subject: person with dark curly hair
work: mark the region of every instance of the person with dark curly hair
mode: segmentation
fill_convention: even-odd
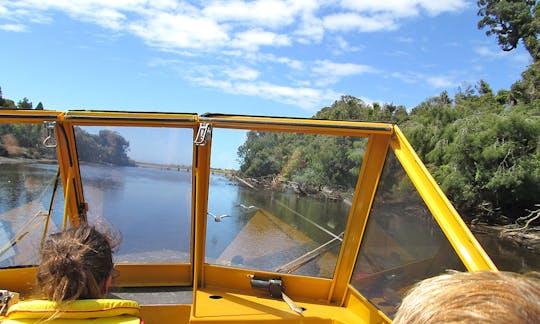
[[[114,267],[112,255],[112,242],[110,238],[96,230],[93,226],[83,225],[71,228],[63,232],[51,234],[41,250],[41,261],[37,274],[37,283],[44,296],[49,300],[58,302],[81,299],[91,299],[104,298],[111,284]]]
[[[140,307],[136,301],[105,298],[110,287],[114,271],[112,252],[116,245],[111,238],[86,223],[68,230],[50,235],[40,251],[42,260],[37,270],[37,282],[41,299],[26,301],[15,304],[8,309],[3,323],[52,322],[58,320],[63,323],[67,321],[83,322],[107,319],[107,323],[139,324],[144,323],[140,316]]]

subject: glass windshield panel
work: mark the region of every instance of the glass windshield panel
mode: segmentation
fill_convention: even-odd
[[[74,127],[85,199],[89,206],[88,215],[89,222],[111,226],[113,232],[119,232],[122,240],[119,250],[115,255],[115,263],[188,263],[190,259],[192,168],[192,129],[129,127]]]
[[[211,159],[212,171],[210,179],[206,244],[206,263],[260,270],[330,278],[333,276],[352,199],[367,142],[366,138],[286,133],[214,129]]]
[[[391,317],[393,317],[404,295],[410,286],[419,281],[442,273],[449,269],[462,271],[466,270],[453,249],[392,151],[389,150],[365,232],[351,281],[352,285],[377,307]]]
[[[61,183],[56,186],[55,203],[51,204],[54,189],[57,178],[58,166],[55,148],[48,148],[41,145],[47,134],[45,128],[42,124],[11,124],[1,123],[0,129],[0,268],[19,266],[35,265],[39,263],[39,254],[42,238],[50,233],[59,231],[62,225],[63,205],[63,196]]]

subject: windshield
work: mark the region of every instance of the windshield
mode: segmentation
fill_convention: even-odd
[[[414,187],[392,150],[389,150],[365,231],[351,281],[352,285],[357,289],[371,302],[388,315],[393,316],[403,296],[411,285],[421,280],[438,275],[449,269],[462,271],[466,270],[446,238],[429,210]]]
[[[367,142],[367,138],[359,137],[252,131],[214,129],[213,138],[244,138],[243,142],[232,148],[237,155],[237,163],[234,169],[226,168],[228,159],[215,152],[217,143],[213,143],[208,208],[208,220],[206,240],[206,262],[212,264],[329,278],[333,277],[350,209],[351,203]]]
[[[116,235],[122,237],[119,251],[114,255],[116,263],[188,263],[190,259],[191,226],[192,162],[192,129],[137,127],[121,127],[75,126],[74,130],[85,199],[89,204],[88,222],[110,229]]]
[[[55,147],[45,147],[42,143],[47,134],[43,125],[39,124],[12,124],[2,123],[0,129],[0,184],[0,267],[10,267],[34,265],[39,264],[39,249],[43,237],[49,233],[58,231],[62,227],[63,203],[62,185],[57,184],[58,165]],[[57,189],[53,205],[52,201],[55,187]]]

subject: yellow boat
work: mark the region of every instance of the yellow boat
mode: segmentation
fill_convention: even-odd
[[[144,323],[236,323],[247,322],[282,323],[390,323],[403,295],[412,284],[450,269],[476,271],[496,268],[416,154],[397,125],[384,123],[209,114],[145,113],[136,112],[1,110],[0,125],[12,131],[1,136],[0,178],[3,182],[2,197],[15,196],[12,200],[0,200],[0,289],[16,292],[26,300],[33,299],[39,247],[48,234],[84,222],[109,223],[123,235],[123,243],[114,263],[119,273],[109,297],[136,300],[140,305]],[[262,184],[228,170],[227,164],[233,144],[265,134],[284,138],[301,137],[305,147],[350,145],[349,160],[356,161],[352,169],[353,181],[341,189],[320,187],[314,199],[296,179],[314,177],[304,165],[320,163],[305,155],[302,147],[288,148],[287,159],[279,173]],[[44,147],[24,146],[16,136],[22,129],[27,136],[31,129]],[[118,164],[105,155],[129,147],[130,155]],[[286,148],[273,148],[276,158],[282,158]],[[331,159],[344,152],[328,151],[326,157]],[[293,169],[304,173],[292,175]]]

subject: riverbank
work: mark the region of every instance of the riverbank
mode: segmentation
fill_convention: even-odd
[[[279,191],[282,192],[291,191],[300,196],[307,196],[321,199],[342,200],[346,200],[350,201],[352,197],[352,193],[342,188],[332,188],[325,186],[318,186],[306,184],[301,184],[294,181],[283,180],[278,174],[277,176],[271,175],[262,177],[252,178],[247,177],[243,178],[234,174],[226,174],[230,180],[234,181],[240,185],[248,187],[252,189],[258,189]]]
[[[333,189],[326,187],[320,187],[305,185],[301,185],[292,181],[284,181],[278,176],[272,176],[253,178],[242,178],[235,175],[230,177],[231,180],[236,182],[242,186],[246,186],[252,189],[256,189],[285,191],[289,190],[294,192],[299,195],[309,196],[315,198],[341,200],[349,204],[352,199],[352,193],[339,189]],[[534,252],[540,254],[540,227],[536,226],[524,227],[516,224],[502,225],[473,224],[468,223],[469,228],[475,233],[495,235],[500,239],[511,244]]]
[[[19,157],[14,158],[12,157],[8,157],[0,156],[0,164],[27,164],[34,163],[53,164],[57,164],[57,160],[53,159],[44,159],[46,158],[40,159],[29,158]]]
[[[540,254],[540,227],[523,228],[520,226],[515,224],[507,225],[489,225],[481,224],[479,225],[469,225],[473,233],[479,233],[483,234],[488,233],[495,233],[499,239],[503,240],[513,245],[525,248],[536,253]]]

